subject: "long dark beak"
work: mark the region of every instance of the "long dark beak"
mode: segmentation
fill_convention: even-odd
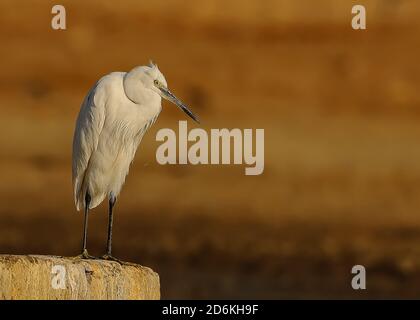
[[[195,121],[198,123],[200,123],[200,122],[197,116],[180,100],[166,88],[162,86],[159,88],[162,93],[162,97],[175,104],[176,105],[189,116]]]

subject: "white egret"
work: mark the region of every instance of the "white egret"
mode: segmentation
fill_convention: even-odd
[[[113,208],[121,189],[138,146],[144,134],[156,120],[162,109],[161,98],[166,99],[175,104],[194,120],[198,122],[197,118],[182,101],[169,91],[166,80],[156,65],[151,62],[148,66],[139,66],[128,72],[113,72],[103,77],[90,89],[83,102],[77,119],[73,142],[72,174],[74,197],[77,210],[84,209],[84,222],[81,258],[92,258],[86,249],[89,210],[95,208],[107,197],[109,201],[109,213],[107,247],[103,259],[116,260],[112,255],[111,247],[112,241]]]

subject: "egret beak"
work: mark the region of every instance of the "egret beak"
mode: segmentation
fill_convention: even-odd
[[[189,116],[195,121],[199,124],[200,122],[197,116],[180,100],[173,94],[171,92],[169,89],[163,86],[160,86],[159,88],[162,94],[162,97],[175,104],[176,105]]]

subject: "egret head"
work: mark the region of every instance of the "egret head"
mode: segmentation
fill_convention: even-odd
[[[124,81],[124,88],[127,95],[133,102],[139,103],[143,103],[152,97],[157,95],[173,103],[177,106],[195,121],[199,122],[198,118],[192,112],[189,108],[168,89],[166,79],[156,65],[151,61],[148,66],[137,67],[126,74]]]

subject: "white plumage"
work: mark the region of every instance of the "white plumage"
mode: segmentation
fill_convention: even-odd
[[[161,97],[157,95],[151,98],[148,104],[136,104],[127,97],[124,90],[123,80],[126,73],[116,72],[103,77],[90,91],[83,102],[77,121],[73,147],[73,175],[74,195],[77,211],[84,207],[84,199],[87,189],[91,197],[90,209],[95,207],[101,203],[105,197],[111,194],[118,196],[138,146],[144,134],[160,113],[161,109]]]
[[[156,120],[161,111],[161,97],[168,99],[182,109],[195,120],[196,118],[187,107],[168,90],[165,78],[156,65],[152,63],[148,66],[137,67],[129,72],[113,72],[101,78],[90,90],[83,102],[77,120],[73,143],[73,155],[72,168],[74,199],[77,210],[84,209],[87,216],[87,211],[97,206],[107,197],[114,202],[121,190],[138,146],[147,130]],[[85,216],[84,252],[87,254],[86,247],[87,218]],[[112,215],[109,222],[112,224]]]

